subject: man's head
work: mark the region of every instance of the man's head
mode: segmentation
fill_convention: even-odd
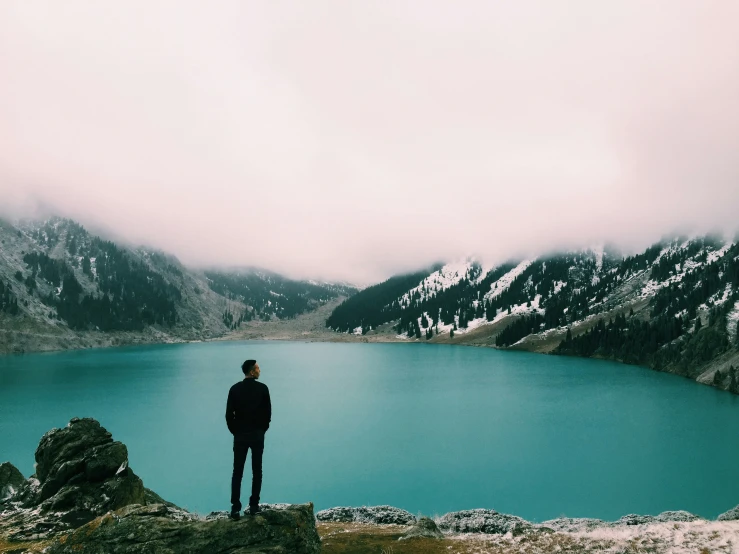
[[[253,378],[258,379],[260,375],[260,369],[258,363],[254,360],[246,360],[242,365],[242,370],[247,378]]]

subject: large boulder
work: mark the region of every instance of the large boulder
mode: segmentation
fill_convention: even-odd
[[[0,463],[0,504],[14,495],[21,487],[25,483],[25,479],[19,470],[9,462]]]
[[[520,517],[501,513],[488,509],[475,509],[448,513],[437,519],[438,527],[445,531],[461,533],[472,533],[505,534],[510,532],[515,535],[530,529],[532,525]]]
[[[408,529],[398,540],[405,540],[415,538],[428,538],[439,539],[443,538],[443,535],[434,521],[427,517],[420,517],[417,522]]]
[[[145,489],[141,480],[128,465],[127,447],[120,442],[114,441],[110,433],[95,420],[73,418],[65,428],[49,430],[41,439],[35,453],[36,475],[14,487],[14,492],[4,503],[5,509],[0,525],[0,532],[5,530],[8,536],[17,540],[47,538],[84,524],[110,511],[134,504],[144,505],[162,499]]]
[[[50,554],[97,554],[103,552],[110,554],[199,554],[222,552],[233,554],[266,554],[275,553],[318,554],[321,548],[320,539],[316,530],[312,504],[293,505],[280,509],[265,509],[254,517],[249,516],[235,522],[225,517],[211,517],[206,519],[163,504],[145,506],[130,506],[96,519],[54,542],[46,552]]]
[[[383,505],[381,506],[343,507],[337,507],[319,511],[316,515],[317,521],[328,522],[352,522],[378,524],[391,524],[408,525],[416,522],[416,517],[409,512],[392,506]]]
[[[49,512],[66,512],[67,519],[79,524],[85,523],[111,510],[115,510],[131,504],[146,504],[146,493],[142,481],[128,466],[128,455],[126,445],[113,440],[111,434],[95,420],[88,418],[83,419],[73,418],[65,428],[51,430],[42,437],[35,454],[37,484],[27,490],[23,498],[23,507],[39,507],[42,514]]]

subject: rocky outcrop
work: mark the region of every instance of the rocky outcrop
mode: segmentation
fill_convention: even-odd
[[[108,512],[133,504],[147,504],[146,492],[141,480],[128,466],[128,453],[125,445],[112,439],[112,435],[93,419],[82,419],[74,418],[64,429],[52,429],[43,436],[35,452],[36,474],[21,484],[13,495],[5,501],[5,508],[0,526],[0,533],[5,528],[9,537],[16,540],[45,538],[82,525]]]
[[[626,526],[647,525],[656,523],[675,522],[692,522],[702,520],[700,517],[685,511],[665,511],[656,516],[631,514],[623,516],[619,519],[613,522],[609,522],[598,519],[586,518],[569,518],[563,517],[549,520],[537,525],[537,527],[550,529],[554,531],[563,532],[577,532],[590,531],[597,528],[616,528]]]
[[[486,509],[474,509],[448,513],[437,519],[438,527],[445,531],[464,533],[474,533],[505,534],[510,532],[515,535],[531,528],[531,524],[520,517],[500,513],[494,510]]]
[[[734,508],[718,516],[718,521],[732,521],[739,520],[739,505]]]
[[[337,507],[319,511],[316,515],[316,520],[324,522],[352,522],[376,524],[393,524],[406,525],[415,523],[417,518],[410,513],[401,509],[390,506],[382,505],[384,506],[342,507]]]
[[[312,504],[289,506],[283,509],[267,509],[253,517],[246,517],[236,522],[230,520],[225,515],[207,520],[178,509],[159,504],[148,506],[133,505],[98,518],[60,539],[49,548],[48,554],[96,554],[102,552],[110,554],[170,554],[174,552],[185,554],[227,552],[231,554],[281,553],[316,554],[320,551],[320,540],[315,527]]]
[[[427,517],[422,517],[413,525],[398,540],[405,540],[415,538],[425,538],[442,539],[443,535],[434,521]]]
[[[7,499],[14,495],[17,490],[24,484],[25,479],[19,470],[9,462],[0,463],[0,505]]]
[[[43,540],[48,544],[48,553],[143,553],[159,554],[228,552],[233,553],[265,553],[290,552],[312,554],[320,552],[320,540],[316,530],[312,504],[296,505],[262,505],[263,513],[235,522],[229,519],[225,511],[204,517],[182,510],[145,487],[129,466],[127,448],[93,419],[73,419],[66,428],[50,430],[41,440],[35,454],[37,473],[26,481],[12,464],[0,465],[0,487],[10,491],[8,497],[0,501],[0,539],[19,543],[19,552],[24,542]]]
[[[612,524],[616,526],[625,525],[642,525],[655,523],[674,522],[691,522],[703,519],[686,511],[666,511],[656,516],[631,514],[624,516]]]

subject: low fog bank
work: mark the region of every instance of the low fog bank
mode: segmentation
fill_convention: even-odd
[[[62,3],[10,0],[0,4],[0,206],[8,213],[53,211],[137,244],[148,244],[177,255],[186,265],[258,265],[290,276],[367,283],[438,260],[474,255],[493,261],[562,248],[611,242],[633,252],[672,232],[735,231],[739,201],[739,41],[739,3],[678,0],[647,3],[636,0],[608,3],[574,0],[563,6],[544,0],[497,3],[474,0],[452,3],[419,1],[361,4],[329,2],[248,3],[224,0],[215,7],[201,2],[129,2],[112,5],[73,0]]]
[[[641,229],[635,225],[619,224],[610,229],[594,223],[592,229],[558,220],[554,215],[548,220],[530,221],[522,216],[519,227],[490,224],[446,235],[439,233],[407,232],[397,239],[371,229],[353,233],[350,241],[318,243],[303,240],[301,249],[292,243],[278,244],[264,236],[271,230],[255,231],[257,238],[275,250],[269,252],[247,240],[234,241],[226,229],[203,230],[196,240],[196,248],[182,237],[182,229],[161,230],[154,221],[151,232],[142,233],[140,228],[148,226],[139,217],[106,223],[97,212],[87,213],[82,210],[66,210],[26,198],[24,203],[4,203],[0,208],[0,217],[12,222],[24,219],[43,220],[53,216],[67,217],[79,222],[90,232],[128,247],[142,246],[160,250],[173,255],[189,267],[230,271],[259,270],[278,273],[291,278],[344,283],[364,287],[380,282],[394,275],[411,272],[440,263],[474,258],[488,265],[514,260],[583,249],[602,249],[625,256],[637,253],[657,242],[680,236],[716,235],[728,240],[736,240],[739,229],[734,218],[720,226],[714,221],[662,225],[642,224]]]

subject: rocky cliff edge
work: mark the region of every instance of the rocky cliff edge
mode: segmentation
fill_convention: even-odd
[[[228,519],[226,513],[216,513],[206,517],[188,512],[166,501],[147,488],[129,466],[126,445],[112,439],[112,435],[95,420],[74,418],[64,429],[53,429],[43,436],[35,453],[36,474],[26,480],[16,468],[7,462],[0,465],[0,543],[17,544],[19,552],[25,551],[24,545],[41,544],[49,554],[73,552],[80,554],[104,552],[113,554],[138,553],[164,554],[176,552],[186,554],[221,552],[252,554],[285,552],[313,554],[320,551],[320,540],[316,530],[312,504],[267,506],[261,514],[235,522]]]

